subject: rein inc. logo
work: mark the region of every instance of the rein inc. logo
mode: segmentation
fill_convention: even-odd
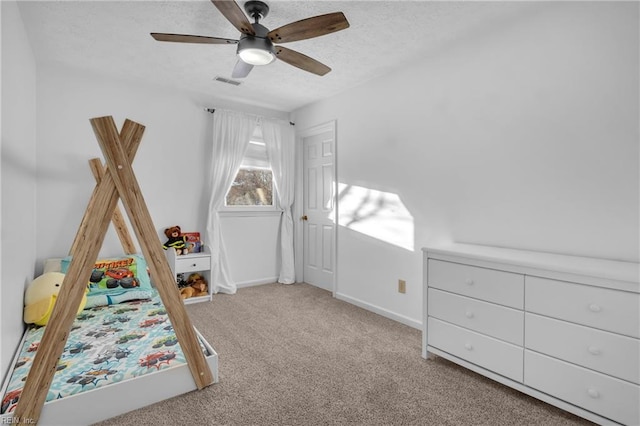
[[[36,424],[36,423],[35,419],[29,418],[23,418],[12,416],[14,417],[0,417],[0,424]]]

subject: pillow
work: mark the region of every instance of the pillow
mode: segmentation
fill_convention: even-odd
[[[150,298],[153,294],[146,263],[143,257],[136,254],[96,260],[88,285],[87,303],[85,309],[97,306],[116,304],[132,300]],[[61,261],[61,273],[66,273],[70,265],[72,256],[68,256]]]

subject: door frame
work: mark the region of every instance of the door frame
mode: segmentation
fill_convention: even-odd
[[[295,273],[297,282],[304,282],[304,235],[303,224],[301,218],[304,213],[304,138],[327,132],[331,132],[333,141],[333,151],[334,155],[332,168],[333,182],[333,190],[332,199],[333,205],[334,239],[335,248],[333,254],[332,262],[334,266],[334,272],[331,286],[332,296],[335,297],[336,293],[338,269],[338,258],[337,254],[338,250],[338,189],[337,166],[337,120],[332,120],[327,122],[313,126],[303,130],[297,134],[297,151],[296,155],[297,171],[297,179],[296,200],[300,200],[294,204],[295,242]]]

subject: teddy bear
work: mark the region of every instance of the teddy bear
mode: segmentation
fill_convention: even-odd
[[[170,247],[175,249],[177,255],[186,254],[188,253],[188,249],[186,243],[186,238],[181,235],[181,227],[176,225],[165,229],[164,233],[168,239],[163,245],[163,249],[167,250]]]
[[[208,293],[208,286],[206,281],[203,276],[197,273],[192,273],[188,278],[186,282],[188,285],[180,290],[181,297],[184,299],[192,297],[206,296]]]

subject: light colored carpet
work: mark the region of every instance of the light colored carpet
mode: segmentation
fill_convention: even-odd
[[[188,305],[188,310],[194,324],[219,353],[220,382],[203,390],[189,393],[100,423],[100,426],[185,424],[202,425],[565,425],[590,424],[581,419],[483,377],[442,359],[424,360],[421,356],[421,332],[334,298],[328,292],[306,284],[285,285],[270,284],[240,289],[236,295],[215,295],[213,302]]]

